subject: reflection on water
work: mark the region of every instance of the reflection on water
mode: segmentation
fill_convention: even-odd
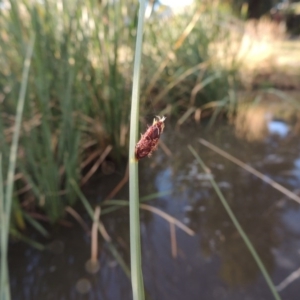
[[[260,132],[254,139],[242,135],[245,125],[241,131],[231,125],[219,124],[208,133],[201,127],[194,125],[187,125],[179,131],[174,131],[171,124],[167,124],[163,140],[172,152],[172,157],[166,156],[161,149],[154,154],[152,158],[140,161],[141,194],[146,195],[155,192],[172,192],[148,203],[176,217],[196,232],[192,238],[176,227],[177,257],[173,258],[171,252],[170,225],[159,216],[146,211],[141,211],[141,223],[145,288],[150,299],[210,299],[273,299],[265,281],[252,257],[226,213],[210,184],[208,177],[194,159],[186,146],[192,144],[211,171],[229,204],[263,261],[275,284],[279,285],[285,278],[300,267],[300,205],[244,170],[200,144],[197,140],[201,136],[298,194],[300,185],[300,147],[299,138],[287,122],[265,117],[267,112],[265,107],[258,110],[263,119],[253,131],[263,129],[263,136]],[[100,272],[91,275],[85,271],[85,264],[90,255],[90,239],[76,224],[74,228],[57,228],[52,237],[60,251],[55,251],[53,245],[44,254],[21,243],[12,244],[10,251],[11,280],[13,299],[131,299],[131,287],[128,279],[112,257],[105,243],[101,243],[100,264]],[[103,222],[125,260],[129,264],[128,208],[104,217]],[[297,279],[280,292],[283,299],[295,300],[299,299],[300,287],[300,279]],[[112,186],[123,176],[117,173],[101,177],[103,187]],[[90,194],[91,201],[97,201],[97,196]],[[127,190],[118,199],[127,198]],[[83,217],[90,223],[84,212]]]
[[[252,142],[255,141],[261,141],[270,135],[277,135],[282,138],[287,137],[291,133],[295,134],[299,133],[300,125],[300,116],[299,109],[295,109],[293,105],[288,105],[284,102],[273,102],[275,99],[273,101],[260,103],[246,102],[240,105],[238,109],[237,116],[234,118],[235,132],[237,136]]]
[[[283,121],[277,120],[272,120],[268,122],[268,129],[271,134],[278,134],[281,138],[286,137],[290,130],[289,126]]]

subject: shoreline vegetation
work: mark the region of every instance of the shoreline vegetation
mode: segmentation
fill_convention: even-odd
[[[12,204],[12,229],[22,231],[29,221],[38,231],[43,231],[31,213],[42,212],[51,224],[63,218],[66,208],[75,204],[77,197],[73,182],[82,188],[100,167],[106,165],[108,173],[110,168],[108,157],[117,163],[128,156],[133,61],[137,26],[138,1],[128,1],[124,4],[117,2],[89,0],[67,1],[11,1],[9,7],[0,10],[0,140],[2,160],[2,174],[7,174],[9,153],[15,126],[17,99],[22,82],[21,75],[26,52],[32,33],[36,36],[31,63],[17,155]],[[219,114],[225,114],[230,119],[234,118],[241,98],[249,102],[259,99],[257,95],[241,97],[242,93],[255,89],[269,88],[278,82],[286,88],[298,88],[298,80],[285,82],[286,77],[271,79],[274,74],[273,62],[277,54],[273,46],[282,43],[286,36],[283,26],[264,18],[257,21],[244,21],[234,16],[229,6],[218,1],[209,3],[196,3],[174,13],[162,6],[154,8],[150,3],[146,10],[140,84],[140,106],[139,117],[144,129],[146,116],[165,115],[170,120],[176,120],[179,127],[191,118],[197,122],[209,116],[211,126]],[[283,73],[287,67],[277,63]],[[287,44],[282,48],[287,59]],[[291,78],[298,77],[288,68]],[[261,69],[264,76],[260,76],[256,69]]]
[[[4,175],[8,168],[7,159],[15,122],[16,95],[21,83],[20,76],[26,48],[31,32],[36,36],[21,129],[15,178],[14,209],[19,216],[14,224],[21,229],[24,225],[22,212],[37,207],[45,213],[51,222],[55,222],[63,216],[65,207],[74,204],[76,195],[69,181],[74,179],[82,187],[109,155],[116,161],[127,155],[128,143],[130,102],[134,48],[137,25],[137,4],[135,0],[125,4],[82,0],[61,2],[47,1],[43,3],[24,1],[10,1],[10,9],[1,10],[0,31],[1,40],[0,65],[1,114],[0,125],[0,137]],[[140,122],[151,110],[156,115],[166,115],[184,120],[190,117],[199,118],[201,111],[222,111],[235,112],[235,92],[240,58],[231,55],[231,60],[222,64],[219,59],[220,45],[233,53],[237,49],[229,49],[230,44],[229,35],[233,28],[241,29],[241,22],[231,16],[223,6],[197,4],[175,15],[161,8],[146,19],[145,26],[141,72],[141,89]],[[240,38],[237,34],[235,38],[237,44]]]

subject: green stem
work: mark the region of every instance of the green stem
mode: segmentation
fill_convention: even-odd
[[[218,186],[213,177],[210,177],[210,181],[220,200],[229,216],[239,233],[253,257],[262,273],[273,295],[276,300],[282,300],[278,293],[263,263],[251,242],[235,216]],[[203,169],[207,174],[211,174],[209,170],[191,145],[187,145],[189,149]]]
[[[131,271],[131,276],[133,295],[133,300],[144,300],[144,290],[142,270],[141,257],[140,227],[139,206],[139,188],[138,167],[138,163],[135,158],[135,147],[138,138],[139,106],[140,78],[140,72],[142,52],[143,32],[145,9],[145,0],[140,0],[140,4],[139,13],[137,33],[135,54],[134,63],[133,81],[131,105],[130,139],[129,146],[129,182],[130,204],[130,237]]]
[[[7,178],[7,184],[3,204],[2,202],[1,241],[1,290],[0,299],[6,300],[10,300],[9,281],[9,273],[7,263],[8,241],[9,230],[10,222],[10,218],[12,203],[12,196],[14,184],[14,176],[17,157],[17,152],[24,106],[26,95],[27,86],[30,67],[34,44],[35,38],[36,37],[32,36],[26,55],[23,69],[21,87],[18,99],[15,125],[9,159],[8,173]]]

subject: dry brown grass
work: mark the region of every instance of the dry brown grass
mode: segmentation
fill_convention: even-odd
[[[227,40],[221,41],[212,45],[210,50],[214,53],[215,63],[219,64],[226,68],[230,68],[234,63],[239,69],[241,82],[246,89],[250,89],[262,87],[276,87],[282,89],[300,89],[300,58],[299,54],[300,48],[300,40],[289,40],[283,23],[277,23],[267,18],[262,18],[259,20],[250,20],[245,23],[236,22],[231,25],[232,28],[230,36]]]

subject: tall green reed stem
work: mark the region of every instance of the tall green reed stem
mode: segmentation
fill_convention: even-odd
[[[129,147],[129,180],[130,202],[130,243],[131,265],[131,276],[133,295],[134,300],[144,300],[144,290],[142,270],[141,259],[140,223],[139,212],[139,188],[138,167],[138,163],[135,158],[135,147],[138,138],[139,118],[139,103],[140,81],[140,73],[142,52],[143,32],[146,0],[140,0],[137,32],[135,54],[134,61],[133,82],[131,104],[130,138]]]
[[[0,300],[10,300],[9,281],[9,275],[7,263],[8,241],[9,230],[10,222],[10,218],[11,212],[14,181],[14,176],[17,157],[18,144],[19,140],[22,118],[23,113],[26,94],[29,73],[35,38],[36,37],[32,36],[27,51],[24,63],[21,86],[18,99],[15,125],[10,153],[6,188],[4,194],[3,184],[3,180],[0,184],[2,184],[1,190],[1,201],[2,202],[1,209],[1,273]],[[0,178],[2,180],[2,173]],[[0,171],[2,172],[2,166]]]
[[[263,275],[273,295],[276,300],[282,300],[278,293],[263,263],[251,242],[247,236],[247,235],[241,226],[227,202],[221,191],[212,176],[210,180],[213,187],[225,209],[237,230],[242,238],[257,264]],[[204,163],[195,150],[191,145],[187,145],[189,149],[203,169],[206,173],[210,174],[209,170]]]
[[[0,153],[0,214],[1,236],[1,257],[0,264],[1,262],[0,285],[0,299],[9,299],[9,293],[8,274],[6,249],[8,229],[6,229],[5,219],[4,200],[4,184],[3,179],[2,158],[2,153]]]

